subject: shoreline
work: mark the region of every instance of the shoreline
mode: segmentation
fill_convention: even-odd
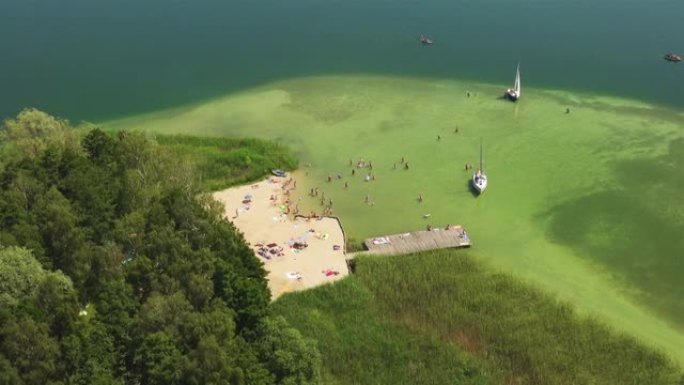
[[[658,177],[649,171],[679,160],[668,152],[682,134],[684,115],[677,111],[662,111],[654,106],[611,96],[529,89],[522,103],[512,104],[495,99],[500,87],[467,84],[455,81],[424,81],[408,79],[343,76],[300,79],[274,83],[165,116],[153,115],[125,121],[126,128],[155,132],[229,136],[250,136],[272,140],[293,148],[302,164],[315,165],[296,171],[300,211],[321,210],[320,200],[306,195],[315,186],[333,200],[335,214],[341,216],[350,240],[443,224],[455,219],[478,237],[478,246],[473,252],[496,267],[537,284],[587,312],[598,314],[621,329],[679,354],[682,345],[681,318],[674,312],[664,317],[652,310],[680,302],[675,293],[630,277],[625,272],[642,265],[644,250],[659,249],[658,258],[649,257],[645,272],[661,278],[664,284],[677,288],[661,267],[673,261],[679,249],[675,237],[664,239],[638,237],[650,229],[641,217],[659,218],[664,236],[676,230],[650,197],[672,197],[677,185],[656,183]],[[485,165],[492,184],[484,197],[474,199],[467,186],[471,174],[463,169],[463,163],[475,163],[482,137],[485,143]],[[372,159],[377,181],[365,183],[362,174],[351,175],[348,159]],[[628,293],[634,288],[656,300],[646,304]],[[626,213],[631,226],[623,237],[617,231],[624,222],[616,219]],[[411,170],[392,170],[404,155],[410,163]],[[615,229],[612,233],[597,238],[592,229]],[[327,176],[340,173],[344,179],[327,182]],[[639,202],[639,207],[623,206],[619,202]],[[618,246],[625,248],[625,257],[613,252]],[[366,196],[377,204],[369,207]],[[606,268],[597,272],[595,264]],[[420,193],[425,201],[416,201]]]
[[[315,214],[304,216],[292,209],[291,192],[296,190],[296,180],[290,177],[278,177],[272,176],[258,182],[230,188],[212,193],[212,197],[224,205],[224,217],[231,222],[242,234],[255,255],[264,265],[267,275],[268,285],[274,301],[286,292],[303,290],[342,279],[349,274],[346,262],[345,241],[344,231],[339,218]]]

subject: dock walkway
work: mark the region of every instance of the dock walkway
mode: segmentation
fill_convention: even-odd
[[[454,226],[447,229],[436,229],[421,231],[410,232],[366,239],[364,243],[366,250],[360,253],[371,254],[384,254],[388,255],[407,254],[423,251],[448,248],[456,248],[471,247],[471,242],[465,230],[462,226]]]

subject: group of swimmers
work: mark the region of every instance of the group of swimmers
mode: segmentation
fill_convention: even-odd
[[[332,208],[333,204],[332,199],[328,198],[326,202],[325,192],[320,191],[318,187],[314,187],[310,189],[308,196],[313,197],[320,197],[320,205],[324,207],[321,216],[332,215]],[[374,173],[372,173],[373,167],[372,161],[360,160],[355,162],[354,160],[350,159],[348,165],[353,168],[351,170],[351,175],[355,176],[357,168],[367,168],[371,171],[364,176],[364,181],[375,181],[376,177]],[[335,178],[339,180],[343,179],[342,174],[337,173],[334,179],[332,174],[327,176],[326,181],[331,184]],[[405,157],[401,157],[399,164],[403,165],[403,170],[410,170],[409,164]],[[370,206],[374,206],[375,203],[368,194],[364,199],[364,203]],[[349,189],[349,181],[344,181],[344,189]],[[421,193],[418,197],[418,202],[423,202],[423,194]],[[394,163],[393,169],[397,169],[397,163]],[[309,162],[306,167],[312,167]],[[458,128],[456,128],[454,132],[458,132]],[[441,140],[440,135],[437,140]],[[286,204],[290,202],[287,200]]]
[[[376,180],[376,175],[372,172],[373,168],[373,164],[372,161],[367,161],[363,159],[356,161],[350,159],[348,164],[351,168],[351,176],[356,176],[356,168],[367,168],[371,171],[364,176],[364,181],[368,182]],[[330,215],[326,213],[332,213],[332,202],[331,198],[326,205],[325,193],[320,191],[318,187],[310,189],[309,195],[312,197],[321,197],[320,204],[325,207],[323,215]],[[343,179],[341,174],[337,173],[336,178],[333,178],[332,174],[328,175],[326,179],[327,183],[332,183],[334,179],[342,180]],[[405,170],[409,170],[409,164],[405,157],[402,157],[400,162]],[[363,203],[373,206],[376,203],[370,199],[370,196],[366,195]],[[344,189],[349,189],[349,181],[344,181]],[[394,163],[394,169],[397,169],[397,163]],[[419,200],[422,201],[422,193]],[[306,165],[310,168],[310,163]]]

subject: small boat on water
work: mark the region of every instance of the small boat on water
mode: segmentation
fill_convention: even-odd
[[[473,175],[472,180],[473,187],[479,194],[483,193],[487,186],[487,177],[484,171],[483,166],[483,155],[482,144],[481,142],[480,151],[480,162],[479,167]]]
[[[433,40],[429,37],[422,34],[420,36],[420,40],[421,44],[426,45],[431,45],[433,44]]]
[[[518,63],[515,80],[513,88],[507,90],[505,94],[505,97],[514,102],[518,100],[521,96],[521,83],[519,67],[519,63]]]
[[[672,53],[666,53],[668,54],[664,55],[664,59],[671,62],[678,62],[682,61],[682,57],[676,54]]]

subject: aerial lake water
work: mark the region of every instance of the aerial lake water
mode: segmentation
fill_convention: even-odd
[[[292,147],[300,157],[302,169],[297,173],[300,211],[320,210],[319,202],[305,194],[315,186],[333,200],[335,213],[341,217],[348,235],[356,239],[454,223],[464,224],[474,241],[473,254],[493,267],[514,274],[578,306],[579,311],[595,315],[678,358],[684,357],[684,196],[684,66],[663,61],[661,56],[670,50],[684,52],[684,43],[678,41],[678,16],[684,13],[684,2],[664,1],[404,1],[289,2],[149,1],[143,5],[128,0],[93,2],[70,0],[60,3],[11,0],[0,5],[9,22],[0,24],[2,52],[11,53],[0,64],[0,113],[7,117],[28,105],[71,119],[100,121],[107,127],[169,133],[252,136],[272,139]],[[472,172],[463,169],[466,162],[477,166],[481,142],[490,186],[482,196],[476,198],[467,186]],[[498,98],[513,81],[516,63],[521,62],[523,97],[517,105]],[[348,165],[362,159],[372,161],[375,181],[363,181],[368,170]],[[426,48],[417,41],[422,32],[433,37],[435,44]]]

